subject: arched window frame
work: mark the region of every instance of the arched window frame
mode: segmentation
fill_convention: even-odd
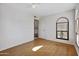
[[[59,17],[56,22],[56,35],[57,40],[58,39],[69,40],[69,19],[66,17]],[[63,23],[61,24],[66,23],[67,23],[67,31],[62,30],[64,31],[61,30],[59,32],[57,29],[58,29],[57,25],[60,23]],[[58,35],[58,32],[62,33],[67,32],[67,38],[60,37],[59,39]],[[65,22],[57,22],[60,20],[63,19],[67,21]]]

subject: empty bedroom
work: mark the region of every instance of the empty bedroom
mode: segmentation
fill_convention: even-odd
[[[0,56],[78,56],[79,54],[79,4],[77,3],[0,3]]]

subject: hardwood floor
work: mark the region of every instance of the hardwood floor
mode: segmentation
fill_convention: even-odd
[[[3,56],[77,56],[77,54],[74,46],[72,45],[61,43],[47,40],[41,39],[37,39],[28,43],[23,44],[9,49],[2,51],[0,51],[0,55]],[[36,52],[32,51],[32,48],[36,46],[39,46],[37,45],[42,45],[44,46],[37,51]]]

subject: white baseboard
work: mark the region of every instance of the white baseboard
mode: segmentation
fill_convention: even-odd
[[[54,41],[62,43],[74,45],[74,42],[68,40],[56,39],[52,40],[54,39],[49,39],[52,41]],[[47,38],[47,40],[48,40],[48,39]]]
[[[12,48],[23,44],[28,43],[34,40],[28,40],[30,41],[21,42],[11,46],[5,47],[0,49],[0,51],[6,50]]]
[[[76,43],[75,41],[74,46],[79,57],[79,48],[77,44]]]

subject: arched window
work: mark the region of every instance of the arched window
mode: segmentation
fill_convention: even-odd
[[[57,19],[56,24],[56,38],[59,39],[69,40],[69,22],[68,18],[64,17],[61,17]]]

